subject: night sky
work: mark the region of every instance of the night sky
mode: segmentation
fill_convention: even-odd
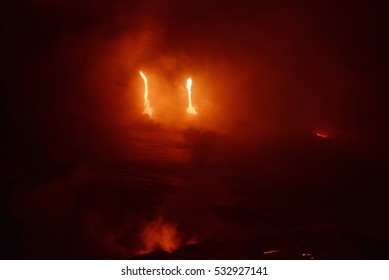
[[[1,120],[0,255],[2,259],[122,259],[157,250],[174,251],[159,243],[167,230],[173,249],[189,243],[196,248],[180,258],[263,258],[261,250],[281,249],[280,258],[298,258],[300,242],[316,244],[308,248],[318,258],[388,258],[378,248],[389,248],[388,168],[389,164],[387,103],[388,38],[385,1],[312,1],[303,4],[291,1],[199,1],[147,0],[143,1],[105,0],[20,0],[3,3],[1,33]],[[150,101],[155,113],[150,121],[143,113],[143,85],[138,70],[143,70],[149,79]],[[188,76],[193,78],[193,102],[199,115],[188,117],[185,83]],[[246,251],[258,243],[257,252]],[[324,134],[327,138],[318,137],[316,133]]]

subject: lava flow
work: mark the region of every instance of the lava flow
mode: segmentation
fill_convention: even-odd
[[[186,112],[190,114],[195,115],[197,114],[197,112],[193,106],[192,107],[191,93],[192,79],[188,77],[186,86],[188,93],[188,109],[187,107]]]
[[[152,115],[152,109],[150,105],[150,103],[148,97],[148,83],[147,78],[142,71],[139,71],[139,73],[141,76],[144,82],[144,88],[145,86],[144,93],[144,110],[143,114],[147,114],[151,119]]]

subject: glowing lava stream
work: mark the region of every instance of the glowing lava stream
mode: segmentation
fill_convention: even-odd
[[[144,88],[145,86],[144,95],[144,110],[143,114],[147,114],[151,119],[152,115],[152,109],[150,105],[150,103],[148,97],[148,82],[146,77],[142,71],[139,71],[139,73],[142,78],[144,82]]]
[[[188,109],[187,107],[186,112],[190,114],[195,115],[197,114],[197,112],[193,106],[192,107],[191,93],[192,79],[188,77],[186,86],[188,93]]]

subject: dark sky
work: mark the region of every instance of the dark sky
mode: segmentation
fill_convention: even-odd
[[[136,234],[144,221],[160,210],[162,204],[172,220],[179,220],[185,234],[207,223],[216,225],[200,233],[211,240],[219,230],[244,233],[208,216],[212,204],[211,199],[222,193],[223,204],[234,196],[224,187],[233,188],[251,180],[265,185],[282,174],[293,174],[289,169],[296,161],[304,166],[294,178],[299,178],[305,167],[321,176],[331,176],[326,182],[338,186],[361,181],[355,174],[365,166],[368,171],[362,181],[367,182],[381,171],[382,156],[375,164],[361,163],[354,153],[363,147],[365,155],[379,154],[387,141],[387,62],[388,39],[386,27],[386,9],[384,1],[309,1],[303,4],[292,1],[199,1],[157,0],[135,1],[113,0],[21,0],[2,3],[1,48],[1,100],[3,172],[4,186],[1,191],[2,207],[6,213],[0,217],[10,228],[10,232],[0,231],[7,256],[34,258],[129,256],[122,244],[136,244]],[[187,190],[175,192],[163,187],[141,192],[135,185],[128,188],[108,171],[107,166],[114,162],[115,169],[142,169],[140,164],[120,166],[139,148],[135,138],[143,139],[134,127],[141,122],[143,85],[137,73],[141,68],[149,77],[151,104],[155,111],[155,122],[167,127],[187,128],[185,81],[188,76],[193,78],[193,99],[199,113],[196,120],[188,123],[205,133],[188,132],[184,137],[195,137],[191,163],[197,172],[181,171],[186,177],[194,180]],[[354,157],[344,159],[345,151],[328,146],[319,152],[325,159],[330,149],[335,160],[355,168],[346,179],[338,180],[344,166],[327,173],[319,163],[308,160],[316,147],[297,153],[301,143],[294,146],[293,141],[277,142],[265,152],[256,146],[258,139],[267,135],[283,135],[287,138],[311,133],[316,130],[325,132],[352,149]],[[199,212],[192,222],[179,217],[181,212],[187,213]],[[267,167],[256,154],[276,159]],[[178,140],[164,134],[155,137],[165,143]],[[319,194],[303,189],[300,195],[319,198]],[[364,187],[356,187],[362,191],[351,196],[357,200],[363,197]],[[293,186],[309,185],[309,180],[304,179]],[[266,171],[262,177],[256,177],[258,167]],[[241,195],[254,196],[249,187]],[[51,245],[62,243],[56,253]],[[192,203],[205,204],[201,211]],[[241,155],[236,143],[244,147]],[[378,229],[373,233],[382,236],[383,232]],[[278,198],[269,188],[268,195]],[[325,167],[335,166],[330,162],[325,162]],[[208,166],[215,166],[216,176]],[[377,198],[382,190],[377,186]],[[286,178],[281,188],[288,185]],[[350,210],[345,217],[355,214]],[[228,141],[219,135],[228,135]],[[328,192],[323,197],[332,197]]]

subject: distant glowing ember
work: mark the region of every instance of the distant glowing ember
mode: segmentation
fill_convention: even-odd
[[[318,137],[324,138],[328,138],[328,135],[321,133],[316,133],[314,134]]]
[[[187,107],[186,112],[189,114],[195,115],[198,113],[192,105],[192,101],[191,97],[192,93],[191,91],[192,83],[192,79],[188,77],[186,86],[188,94],[188,109]]]
[[[142,78],[144,82],[144,110],[143,114],[147,114],[151,119],[152,116],[152,109],[150,105],[150,103],[148,97],[148,82],[146,77],[142,71],[139,71],[139,73]]]
[[[309,253],[303,253],[302,255],[303,257],[307,257],[311,259],[312,261],[314,259],[313,254]]]
[[[280,252],[280,250],[269,250],[271,251],[266,251],[262,253],[264,254],[272,254]]]

